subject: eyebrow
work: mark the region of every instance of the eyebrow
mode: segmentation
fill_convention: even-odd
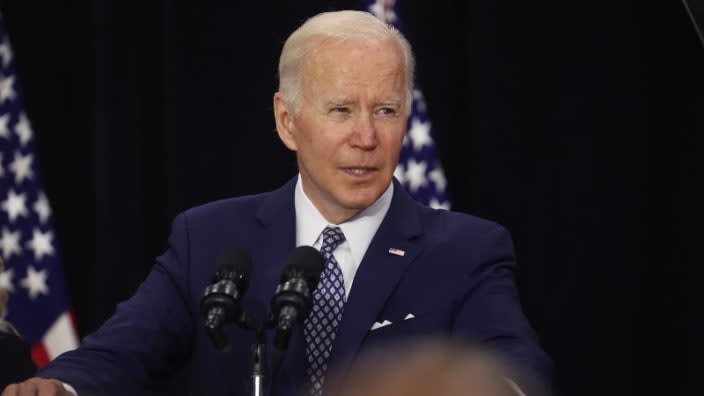
[[[353,101],[349,99],[333,99],[326,102],[326,105],[331,106],[342,106],[351,104],[355,101]]]
[[[326,105],[331,106],[343,106],[352,104],[356,101],[354,101],[350,99],[334,99],[326,102]],[[398,106],[402,105],[400,100],[389,99],[391,100],[385,100],[378,103],[378,105],[393,105]]]

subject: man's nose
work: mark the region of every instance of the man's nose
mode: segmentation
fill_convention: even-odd
[[[355,128],[351,137],[351,144],[356,147],[366,150],[370,150],[375,148],[377,144],[377,133],[372,114],[361,114],[355,125]]]

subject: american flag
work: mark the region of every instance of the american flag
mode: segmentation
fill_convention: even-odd
[[[0,287],[9,293],[9,303],[5,312],[0,312],[32,346],[32,358],[39,368],[61,353],[77,347],[78,341],[69,305],[62,266],[57,247],[56,237],[51,224],[51,208],[41,185],[33,143],[33,133],[28,119],[23,109],[22,100],[4,20],[0,14],[0,253],[7,266],[0,274]]]
[[[450,204],[446,190],[447,182],[441,165],[437,156],[437,152],[432,135],[431,123],[427,115],[427,106],[421,91],[417,86],[413,93],[412,111],[409,117],[408,129],[400,155],[400,159],[394,175],[417,201],[434,208],[450,209]],[[380,19],[402,31],[402,25],[399,13],[399,1],[393,0],[365,0],[364,5],[366,9]]]

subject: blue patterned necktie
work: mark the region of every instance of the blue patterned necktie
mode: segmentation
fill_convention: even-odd
[[[325,267],[321,275],[319,283],[313,294],[313,302],[312,311],[304,323],[304,333],[308,363],[307,372],[311,379],[312,386],[311,395],[320,396],[329,358],[333,347],[337,329],[342,319],[344,307],[344,298],[345,294],[344,281],[340,266],[333,255],[333,251],[346,239],[339,227],[326,227],[322,233],[323,242],[320,250],[325,259]]]

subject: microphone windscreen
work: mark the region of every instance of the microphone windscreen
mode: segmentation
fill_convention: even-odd
[[[250,255],[240,249],[232,247],[222,251],[218,257],[216,267],[213,278],[213,282],[217,282],[221,280],[227,279],[234,280],[243,293],[247,286],[248,280],[252,265]]]
[[[310,246],[298,246],[289,256],[282,275],[282,282],[293,276],[295,272],[300,276],[305,277],[309,284],[310,289],[314,290],[317,286],[321,274],[325,264],[325,260],[321,253],[316,249]]]

